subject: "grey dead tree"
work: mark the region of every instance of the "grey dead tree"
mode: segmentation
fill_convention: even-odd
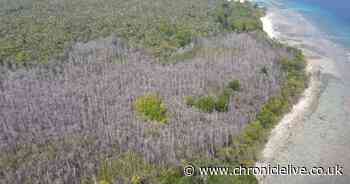
[[[34,69],[41,72],[28,72],[18,71],[24,78],[15,78],[20,74],[12,74],[0,80],[0,149],[6,151],[8,157],[17,157],[23,152],[33,154],[34,162],[19,164],[18,168],[9,168],[1,173],[5,182],[22,183],[27,178],[37,177],[40,182],[59,182],[66,183],[70,181],[77,183],[79,178],[96,175],[102,157],[117,158],[121,154],[131,150],[140,154],[149,162],[165,165],[171,163],[178,164],[182,158],[189,158],[199,153],[212,158],[218,149],[228,145],[232,137],[237,134],[252,120],[266,101],[279,92],[283,78],[278,61],[283,56],[289,56],[285,49],[274,48],[268,43],[256,41],[254,33],[232,34],[215,37],[202,38],[198,55],[191,60],[162,66],[142,51],[126,47],[121,40],[114,36],[107,37],[84,43],[78,43],[67,50],[67,60],[58,65],[63,70],[58,73],[42,68]],[[183,103],[186,96],[206,96],[215,89],[220,89],[233,79],[241,81],[242,89],[231,98],[229,111],[224,113],[204,113]],[[137,98],[148,93],[158,93],[166,104],[169,114],[169,123],[161,126],[143,120],[135,115],[133,104]],[[261,67],[268,67],[268,76],[261,73]],[[38,75],[51,75],[50,80]],[[27,145],[19,150],[18,145]],[[122,62],[112,62],[121,58]]]

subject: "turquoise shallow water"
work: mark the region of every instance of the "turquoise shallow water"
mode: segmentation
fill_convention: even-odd
[[[291,131],[291,135],[284,144],[283,148],[274,154],[272,164],[280,164],[284,165],[291,164],[310,168],[316,166],[321,166],[328,167],[338,164],[343,166],[344,176],[268,176],[263,183],[272,184],[350,184],[350,68],[350,57],[349,53],[350,49],[350,1],[346,0],[259,0],[271,11],[278,16],[271,17],[280,20],[272,21],[284,39],[291,40],[300,42],[297,46],[316,52],[316,56],[324,59],[320,61],[321,69],[320,73],[321,87],[321,91],[315,106],[305,116],[302,122],[298,122],[297,130]]]
[[[282,0],[283,3],[290,8],[294,9],[299,12],[305,16],[323,31],[331,40],[341,44],[346,47],[350,47],[350,0],[331,0],[333,1],[327,0]]]
[[[287,0],[256,0],[256,2],[261,2],[268,6],[271,5],[278,6],[282,9],[287,9],[295,11],[303,15],[304,16],[315,25],[331,40],[346,47],[350,48],[350,0]]]

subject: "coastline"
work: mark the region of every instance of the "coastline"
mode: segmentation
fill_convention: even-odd
[[[302,126],[303,120],[308,113],[312,111],[313,107],[318,100],[321,89],[320,73],[321,69],[321,62],[327,59],[308,49],[304,47],[300,46],[302,44],[302,40],[299,40],[292,37],[289,37],[281,32],[275,30],[274,25],[275,27],[274,18],[275,12],[267,10],[267,14],[260,19],[263,24],[263,29],[270,38],[275,39],[281,42],[298,48],[302,50],[305,56],[307,64],[306,71],[309,76],[309,84],[307,88],[306,88],[296,104],[294,104],[290,112],[284,115],[277,125],[271,130],[268,140],[263,149],[259,160],[254,166],[261,167],[266,166],[273,162],[274,157],[283,150],[284,146],[287,144],[290,137],[296,134],[297,130]],[[256,175],[257,180],[261,184],[265,184],[264,180],[266,176],[262,175]]]
[[[266,32],[269,37],[273,39],[278,37],[278,33],[274,30],[272,21],[271,19],[273,14],[272,12],[268,12],[265,16],[260,18],[261,21],[263,25],[263,29],[265,33]]]

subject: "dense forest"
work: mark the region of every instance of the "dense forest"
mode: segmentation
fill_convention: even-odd
[[[262,26],[257,18],[263,13],[250,5],[237,3],[234,7],[228,3],[222,4],[218,1],[211,0],[175,1],[167,0],[163,1],[141,0],[105,0],[101,1],[91,0],[11,0],[1,0],[1,30],[1,46],[0,50],[1,62],[13,61],[19,64],[47,63],[51,60],[58,59],[64,55],[64,50],[69,48],[74,42],[86,42],[97,38],[110,36],[113,32],[119,37],[127,40],[130,46],[137,47],[143,47],[156,56],[169,57],[177,50],[189,44],[193,38],[233,30],[242,31],[255,29]]]
[[[265,12],[252,3],[229,2],[222,0],[22,0],[0,0],[0,183],[21,183],[148,184],[174,184],[257,183],[255,176],[229,176],[187,177],[182,175],[183,166],[189,163],[199,166],[220,166],[253,165],[259,156],[259,151],[265,143],[271,129],[298,98],[307,84],[304,57],[300,51],[269,39],[263,31],[260,18]]]

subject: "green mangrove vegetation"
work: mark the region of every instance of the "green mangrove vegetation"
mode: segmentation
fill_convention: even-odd
[[[220,167],[251,166],[257,161],[272,129],[298,99],[308,84],[305,59],[301,51],[284,45],[270,39],[263,33],[260,19],[265,12],[250,2],[242,3],[224,0],[67,0],[12,0],[0,0],[0,69],[9,80],[0,79],[0,104],[3,109],[0,113],[4,128],[0,129],[0,183],[63,183],[102,184],[257,184],[256,176],[200,176],[197,171],[191,178],[183,175],[183,167],[190,164],[196,167],[216,166]],[[51,80],[41,72],[42,66],[46,67],[50,76],[58,76],[56,80]],[[173,59],[187,62],[172,63]],[[74,63],[74,59],[81,61]]]
[[[216,34],[225,31],[250,31],[262,28],[259,19],[264,12],[249,3],[230,3],[224,0],[215,1],[213,5],[205,1],[196,0],[188,1],[184,0],[176,1],[165,0],[155,2],[151,0],[130,0],[126,3],[122,0],[103,0],[103,2],[97,2],[93,0],[65,0],[61,2],[53,2],[49,0],[30,0],[25,3],[9,3],[0,9],[0,63],[14,63],[25,66],[37,63],[46,63],[50,60],[64,58],[64,51],[77,42],[86,42],[97,38],[109,36],[113,33],[127,41],[131,47],[144,48],[157,57],[163,60],[174,54],[180,48],[184,47],[192,42],[194,38]]]
[[[229,83],[222,91],[219,95],[215,97],[213,96],[207,96],[195,97],[189,96],[185,98],[185,102],[187,106],[194,107],[200,110],[200,111],[210,113],[214,111],[214,110],[218,112],[227,112],[228,110],[231,97],[236,92],[240,90],[240,84],[239,80],[233,80],[229,82]]]
[[[150,94],[148,95],[142,96],[137,98],[134,105],[136,111],[143,119],[151,121],[156,121],[162,123],[166,123],[168,118],[167,115],[167,110],[165,105],[162,101],[160,97],[158,95]]]

